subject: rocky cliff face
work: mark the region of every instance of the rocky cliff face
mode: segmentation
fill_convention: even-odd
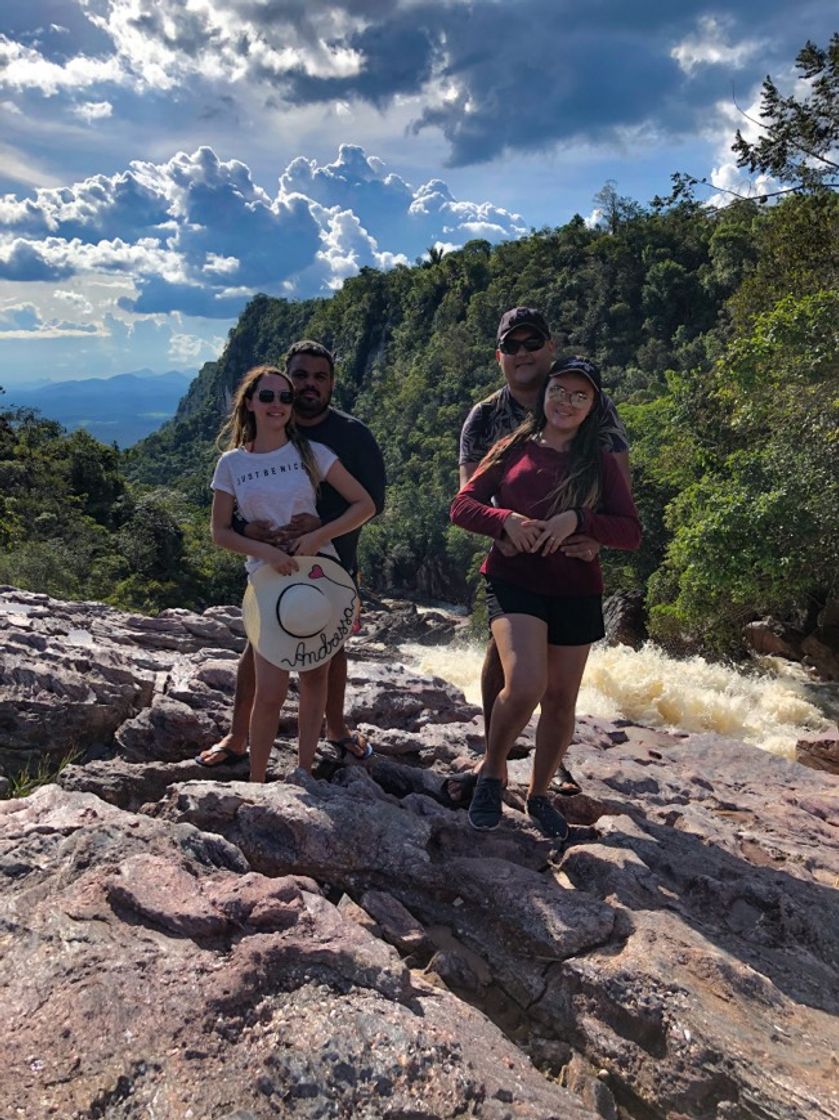
[[[191,758],[226,728],[241,630],[237,611],[171,612],[152,620],[5,589],[0,595],[0,765],[9,776],[24,762],[85,750],[86,756],[28,798],[0,801],[0,979],[4,1073],[0,1081],[0,1116],[82,1118],[414,1118],[712,1120],[826,1120],[839,1114],[836,1067],[839,945],[838,779],[713,735],[684,736],[581,718],[570,761],[586,792],[562,803],[577,823],[598,822],[599,840],[561,852],[535,833],[521,809],[529,761],[514,761],[503,828],[486,836],[470,831],[465,815],[441,804],[443,774],[469,764],[481,742],[478,712],[445,682],[411,673],[375,642],[353,648],[348,711],[377,746],[372,764],[342,768],[325,747],[313,779],[294,771],[294,699],[283,716],[268,785],[249,786],[242,766],[207,774]]]

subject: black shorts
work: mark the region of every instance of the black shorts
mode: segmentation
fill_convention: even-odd
[[[495,578],[485,578],[486,594],[489,622],[508,614],[522,614],[539,618],[548,625],[548,645],[565,646],[587,645],[605,637],[601,595],[565,597],[547,595]]]

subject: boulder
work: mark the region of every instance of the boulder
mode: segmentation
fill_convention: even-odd
[[[802,651],[807,661],[824,680],[839,681],[839,646],[835,639],[835,631],[830,632],[818,630],[806,636],[802,643]]]
[[[47,757],[67,725],[98,730],[97,757],[65,767],[57,784],[0,804],[0,990],[7,1076],[0,1080],[0,1116],[214,1117],[456,1117],[660,1120],[829,1120],[839,1113],[834,1061],[839,994],[839,857],[835,838],[839,793],[835,776],[720,736],[668,731],[579,715],[568,763],[584,792],[555,800],[571,822],[597,824],[595,840],[564,846],[542,837],[522,810],[532,760],[511,759],[502,825],[479,835],[443,796],[446,775],[473,766],[483,746],[481,713],[447,682],[411,671],[380,649],[357,645],[350,661],[347,711],[380,750],[364,765],[345,765],[323,744],[311,778],[295,770],[296,692],[282,716],[266,786],[248,784],[246,762],[211,772],[194,763],[196,750],[227,728],[237,657],[236,610],[213,609],[206,617],[230,630],[230,646],[188,612],[167,612],[156,629],[97,604],[68,604],[9,590],[0,593],[0,638],[5,644],[3,716],[17,751]],[[78,674],[50,701],[40,685],[55,668]],[[799,756],[830,760],[832,735],[820,733]],[[37,741],[30,731],[35,700],[54,714]],[[131,701],[110,717],[106,698],[128,685]]]
[[[773,655],[800,662],[803,657],[802,643],[804,636],[802,632],[775,619],[768,617],[745,624],[741,633],[746,647],[759,655]]]
[[[839,774],[839,727],[835,726],[820,732],[812,732],[799,739],[795,746],[795,756],[797,761],[803,765],[813,769],[825,771],[834,774]]]
[[[645,596],[643,591],[618,592],[604,599],[604,622],[606,633],[605,641],[610,645],[619,644],[627,645],[638,650],[647,638]]]
[[[361,1116],[472,1116],[489,1120],[594,1120],[596,1113],[537,1071],[528,1058],[481,1013],[410,973],[393,948],[375,937],[294,876],[268,877],[250,870],[237,849],[214,834],[117,810],[91,795],[69,793],[52,786],[23,801],[0,804],[0,929],[0,979],[5,1076],[0,1080],[0,1115],[39,1120],[47,1116],[102,1116],[122,1120],[142,1115],[220,1117],[278,1115],[303,1118]]]

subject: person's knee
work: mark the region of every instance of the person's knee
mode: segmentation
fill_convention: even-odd
[[[576,691],[571,692],[567,689],[548,686],[541,699],[541,711],[547,716],[556,721],[574,719],[576,700]]]
[[[258,682],[256,688],[253,700],[253,707],[262,710],[269,708],[280,708],[285,701],[287,689],[285,684],[266,683]]]
[[[301,694],[308,694],[319,691],[326,688],[329,676],[329,663],[328,663],[300,675],[298,688]]]
[[[540,701],[544,690],[544,682],[539,678],[534,679],[533,675],[524,674],[514,675],[505,683],[504,690],[505,703],[513,710],[517,711],[526,709],[533,710]]]

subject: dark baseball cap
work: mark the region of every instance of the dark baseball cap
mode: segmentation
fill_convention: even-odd
[[[536,309],[528,307],[515,307],[505,312],[500,321],[497,333],[497,341],[502,342],[511,331],[521,327],[530,327],[546,339],[551,337],[550,328],[543,314]]]
[[[554,361],[551,366],[548,375],[548,379],[564,373],[575,373],[585,377],[590,381],[599,393],[602,389],[600,372],[598,366],[588,358],[579,355],[575,355]]]

